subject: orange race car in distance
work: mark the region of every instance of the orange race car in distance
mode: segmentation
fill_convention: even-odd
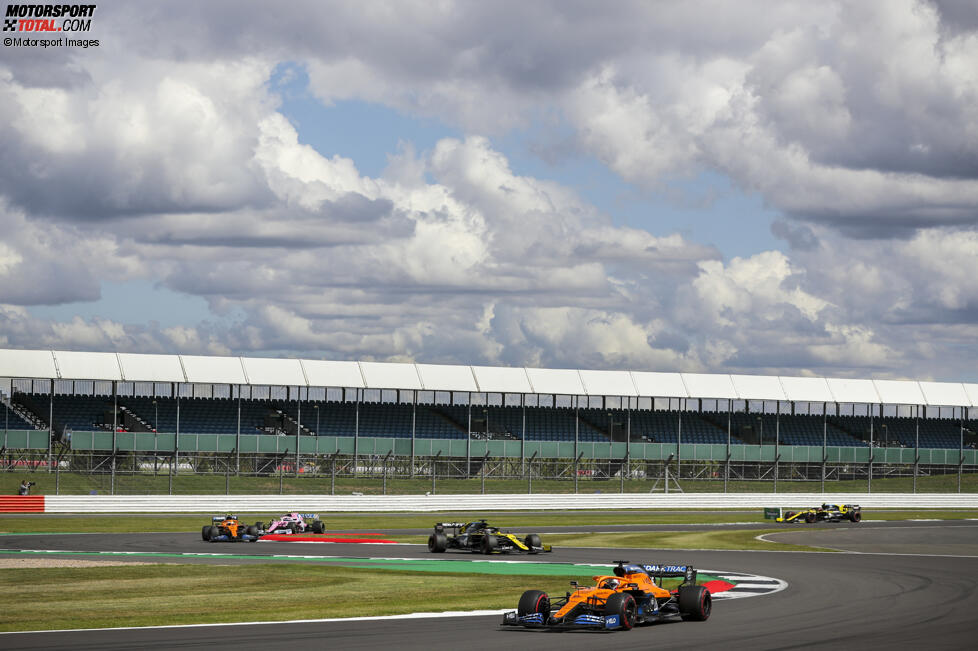
[[[612,575],[594,576],[595,587],[579,587],[576,582],[571,582],[574,590],[552,602],[546,592],[531,589],[523,593],[517,611],[504,614],[503,624],[528,627],[567,628],[585,628],[607,630],[629,630],[636,625],[679,617],[684,620],[702,621],[709,618],[712,605],[710,593],[704,586],[696,585],[696,570],[687,565],[630,564],[626,561],[618,561]],[[663,577],[683,577],[683,582],[675,591],[662,587]]]
[[[264,532],[260,527],[261,523],[249,526],[240,522],[236,515],[230,514],[223,517],[219,516],[212,517],[212,524],[202,527],[202,540],[209,542],[256,542]]]

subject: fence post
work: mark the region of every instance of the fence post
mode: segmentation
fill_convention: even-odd
[[[440,457],[441,451],[439,451],[432,459],[431,463],[432,463],[431,477],[432,481],[432,488],[431,493],[432,495],[436,494],[436,470],[438,458]]]
[[[489,457],[488,450],[484,456],[482,461],[481,484],[481,493],[485,495],[485,487],[486,469],[487,461]],[[488,440],[487,442],[487,448],[488,446]]]
[[[288,449],[286,448],[284,452],[280,455],[278,459],[279,471],[279,494],[282,495],[283,494],[284,480],[284,460],[288,454]]]
[[[579,463],[583,455],[583,451],[575,458],[574,465],[574,491],[576,495],[578,492],[578,475]]]

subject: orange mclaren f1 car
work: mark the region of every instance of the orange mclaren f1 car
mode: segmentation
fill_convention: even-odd
[[[696,585],[696,570],[687,565],[630,564],[626,561],[618,561],[612,575],[594,576],[595,587],[581,587],[575,582],[571,582],[574,590],[552,601],[546,592],[531,589],[523,593],[516,612],[504,613],[503,624],[536,628],[584,628],[606,630],[629,630],[636,625],[677,618],[684,620],[701,621],[709,618],[712,605],[710,592],[703,586]],[[661,586],[663,577],[683,577],[683,583],[674,591]]]

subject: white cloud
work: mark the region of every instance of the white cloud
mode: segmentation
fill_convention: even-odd
[[[66,50],[0,62],[0,114],[8,128],[0,137],[0,324],[4,345],[211,353],[296,351],[334,357],[637,368],[945,375],[968,372],[978,316],[976,213],[978,197],[978,34],[929,4],[909,1],[886,4],[737,3],[618,4],[600,8],[546,3],[336,6],[297,2],[275,24],[251,19],[248,3],[173,4],[165,11],[110,5],[99,11],[106,47],[77,56]],[[528,126],[545,132],[551,124],[575,155],[594,156],[622,178],[650,192],[667,191],[674,179],[711,171],[759,193],[768,208],[811,225],[786,231],[799,246],[788,253],[762,250],[724,262],[718,251],[681,236],[619,225],[565,183],[518,173],[491,139]],[[405,142],[378,179],[362,174],[357,159],[311,148],[282,113],[269,75],[287,59],[306,67],[312,93],[325,103],[353,98],[456,125],[465,134],[419,152]],[[26,306],[97,300],[103,281],[151,277],[169,288],[206,298],[215,314],[234,314],[241,322],[189,323],[169,328],[104,319],[35,320]]]

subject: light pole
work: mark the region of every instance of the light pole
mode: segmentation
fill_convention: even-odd
[[[159,433],[158,422],[158,404],[156,400],[153,400],[154,412],[154,431],[157,435]]]
[[[320,413],[318,403],[314,407],[316,414],[316,434],[318,438],[320,434],[320,422],[319,417]]]

